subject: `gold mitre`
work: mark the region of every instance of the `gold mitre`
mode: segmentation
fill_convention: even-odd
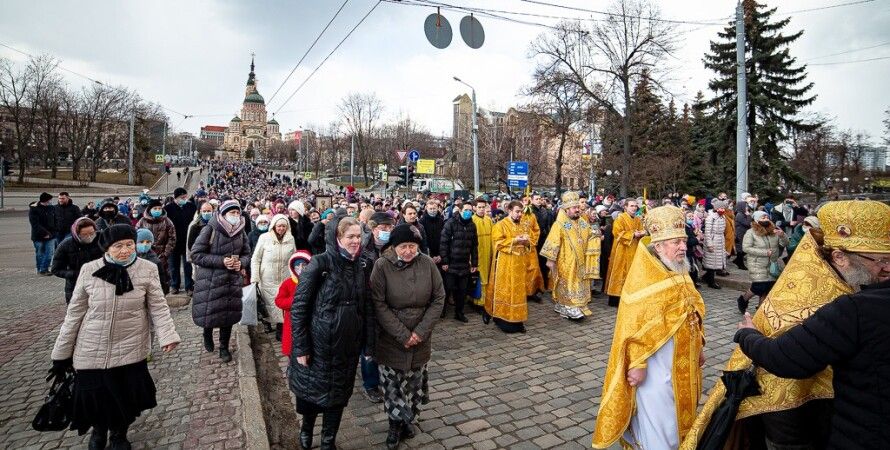
[[[561,197],[561,204],[560,208],[566,209],[578,206],[581,204],[579,194],[573,191],[568,191],[563,193]]]
[[[890,253],[890,206],[877,201],[867,200],[829,201],[819,209],[817,216],[821,224],[824,235],[825,246],[841,249],[852,252],[867,253]]]
[[[671,205],[667,205],[654,208],[648,211],[645,217],[645,224],[646,230],[651,237],[651,243],[653,243],[678,238],[686,238],[685,223],[685,215],[682,209]]]

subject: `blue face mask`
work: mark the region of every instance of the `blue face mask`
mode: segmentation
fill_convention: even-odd
[[[201,213],[201,219],[205,222],[209,221],[212,217],[213,213],[211,212],[207,213]]]
[[[183,206],[189,201],[186,199],[177,199],[176,201],[177,205],[182,206]]]
[[[269,225],[265,225],[265,224],[263,225],[258,225],[257,228],[261,231],[265,232],[268,231],[269,227]]]
[[[694,224],[694,220],[690,219],[689,219],[685,222],[689,225],[692,226]]]
[[[143,254],[148,253],[151,249],[151,244],[137,244],[137,251],[139,254]]]
[[[119,260],[114,258],[107,254],[106,255],[106,260],[114,264],[122,266],[126,266],[131,264],[137,259],[137,255],[134,251],[127,260]]]
[[[464,220],[469,220],[472,216],[472,212],[470,211],[462,211],[461,216]]]
[[[157,218],[161,216],[162,215],[162,211],[158,210],[151,210],[150,213],[151,216],[155,218]]]
[[[385,244],[389,242],[391,233],[390,231],[385,231],[381,230],[379,233],[378,237],[378,241],[381,243]]]

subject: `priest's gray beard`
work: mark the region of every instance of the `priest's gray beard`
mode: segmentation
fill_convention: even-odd
[[[659,260],[666,266],[669,271],[678,273],[683,274],[689,273],[691,268],[689,262],[688,258],[683,258],[681,262],[677,262],[668,260],[664,258],[659,255]]]
[[[854,258],[850,258],[850,263],[847,267],[838,269],[844,279],[854,290],[854,292],[859,292],[863,286],[875,283],[877,281],[863,264]]]

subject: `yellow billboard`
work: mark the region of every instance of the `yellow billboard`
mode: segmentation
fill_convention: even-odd
[[[420,174],[435,174],[435,160],[431,159],[419,159],[416,164],[416,168],[415,173]]]

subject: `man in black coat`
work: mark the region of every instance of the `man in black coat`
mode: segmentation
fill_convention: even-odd
[[[444,280],[446,295],[450,294],[455,305],[454,318],[459,321],[465,323],[469,320],[464,316],[464,307],[470,275],[476,272],[478,264],[478,238],[475,225],[472,220],[473,210],[472,205],[464,204],[461,208],[461,212],[455,215],[445,223],[441,234],[440,249],[442,268],[445,274]],[[443,307],[441,317],[445,317],[447,308]]]
[[[124,215],[120,213],[115,200],[111,198],[106,198],[100,202],[98,209],[98,217],[96,220],[97,231],[100,232],[113,225],[118,224],[122,224],[131,225],[130,220]]]
[[[168,267],[170,275],[170,293],[179,294],[181,285],[188,295],[192,295],[194,283],[192,272],[192,266],[186,258],[188,229],[197,212],[197,208],[194,202],[190,202],[185,188],[178,187],[173,191],[174,201],[168,204],[164,208],[168,218],[174,225],[176,236],[181,237],[176,242],[173,250],[168,258]],[[180,267],[182,267],[183,280],[180,275]]]
[[[551,211],[544,207],[543,199],[540,194],[535,193],[531,197],[531,209],[536,218],[540,231],[538,242],[536,244],[539,265],[544,281],[544,287],[549,286],[549,269],[546,265],[547,259],[539,255],[546,241],[555,218]]]
[[[52,275],[49,271],[49,267],[52,260],[56,244],[57,222],[54,207],[48,203],[52,200],[52,195],[45,192],[40,195],[38,202],[34,202],[29,205],[29,221],[31,228],[31,239],[35,248],[36,266],[38,274],[48,276]]]
[[[68,193],[68,192],[59,192],[57,205],[54,208],[56,216],[57,231],[56,236],[58,246],[71,232],[71,228],[75,221],[82,216],[80,208],[74,204]]]
[[[439,210],[439,205],[437,200],[431,199],[426,203],[425,212],[419,220],[426,233],[429,255],[437,265],[441,265],[440,246],[441,236],[445,221]]]
[[[735,230],[735,244],[736,258],[732,261],[742,270],[747,270],[744,260],[745,253],[743,250],[743,239],[745,234],[751,227],[751,221],[752,215],[757,209],[758,198],[750,194],[744,193],[741,200],[736,203],[736,207],[734,212]]]
[[[744,353],[758,366],[780,377],[799,379],[808,378],[822,371],[829,365],[833,367],[834,409],[827,448],[850,449],[890,449],[890,389],[886,388],[890,373],[890,232],[884,230],[881,248],[870,252],[855,253],[836,249],[832,251],[832,264],[851,285],[858,286],[862,281],[870,283],[854,294],[840,297],[825,305],[804,321],[776,338],[767,338],[754,328],[750,315],[746,314],[734,338]]]

